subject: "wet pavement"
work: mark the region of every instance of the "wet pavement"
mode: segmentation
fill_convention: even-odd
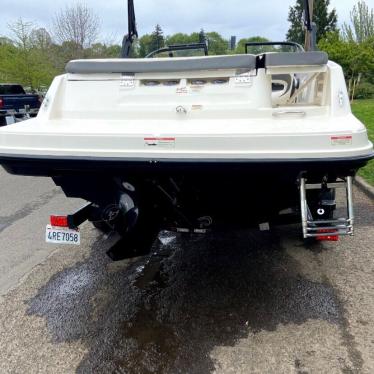
[[[358,220],[356,237],[343,239],[340,243],[317,244],[306,247],[299,239],[299,227],[291,226],[278,228],[271,232],[241,231],[203,236],[190,236],[163,232],[154,246],[151,256],[113,263],[105,253],[115,241],[113,237],[106,238],[86,223],[82,229],[83,245],[79,247],[55,247],[47,253],[41,235],[28,246],[44,255],[27,271],[12,272],[12,261],[4,271],[13,281],[4,283],[0,305],[0,373],[7,373],[236,373],[374,373],[374,204],[362,193],[355,191]],[[71,204],[52,186],[44,206],[40,197],[35,197],[36,204],[29,203],[22,218],[5,219],[11,215],[0,216],[0,224],[6,225],[0,235],[0,243],[10,243],[1,249],[11,256],[11,251],[26,244],[15,238],[13,248],[9,236],[21,231],[24,235],[32,228],[19,221],[30,219],[38,227],[39,217],[64,204]]]

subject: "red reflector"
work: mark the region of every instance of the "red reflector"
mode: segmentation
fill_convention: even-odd
[[[69,227],[68,220],[67,216],[50,216],[50,222],[52,226],[61,227]]]
[[[321,234],[326,234],[331,233],[332,235],[331,235],[317,236],[316,239],[320,241],[335,241],[335,242],[339,241],[339,236],[337,235],[333,235],[333,234],[337,232],[337,230],[318,230],[318,233]]]
[[[2,107],[4,106],[3,99],[0,98],[0,108],[4,108]]]

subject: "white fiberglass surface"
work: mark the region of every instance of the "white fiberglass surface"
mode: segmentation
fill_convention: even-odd
[[[158,76],[147,75],[133,79],[116,74],[113,79],[96,75],[72,78],[65,75],[56,78],[49,91],[37,118],[5,127],[0,129],[0,153],[89,157],[197,158],[318,158],[369,155],[372,151],[372,145],[368,139],[365,127],[351,113],[342,70],[338,65],[329,63],[329,72],[324,76],[323,90],[314,85],[312,92],[323,93],[325,105],[300,105],[299,101],[289,105],[273,106],[271,76],[266,74],[265,69],[259,69],[255,76],[238,74],[234,71],[226,72],[217,71],[199,72],[192,76],[183,73]],[[177,79],[178,83],[165,86],[161,83],[148,87],[143,81],[153,79]],[[225,79],[217,84],[211,81],[220,77]]]
[[[309,134],[352,133],[365,131],[365,126],[351,114],[337,120],[333,117],[319,116],[308,118],[280,118],[272,117],[270,112],[269,118],[242,119],[230,120],[223,119],[205,120],[180,119],[174,120],[90,120],[60,119],[44,121],[37,118],[22,122],[0,129],[0,134],[4,133],[55,134],[94,134],[111,135],[115,134],[122,135],[130,134],[137,135],[151,134],[160,135],[164,134],[179,135],[192,135],[198,137],[202,135],[225,135],[256,134],[263,135],[282,134],[286,135]]]
[[[236,122],[231,125],[224,121],[197,121],[193,124],[189,121],[178,127],[173,120],[158,127],[149,122],[139,121],[139,128],[133,123],[121,126],[117,123],[91,123],[87,120],[79,126],[73,121],[50,121],[41,125],[37,119],[13,125],[0,130],[0,153],[70,156],[99,157],[196,158],[298,158],[316,158],[358,156],[372,153],[372,145],[368,140],[366,131],[360,122],[350,115],[346,120],[346,124],[331,121],[316,125],[315,121],[296,120],[287,122],[284,127],[278,120],[269,121],[261,120],[251,124],[246,121]],[[149,141],[159,143],[151,147]]]
[[[253,111],[260,107],[270,107],[270,99],[260,93],[260,88],[252,87],[236,87],[228,83],[221,85],[211,85],[213,84],[191,86],[182,83],[176,86],[137,86],[131,89],[121,87],[119,81],[103,81],[99,83],[94,81],[70,81],[66,83],[65,92],[62,102],[55,114],[55,118],[74,119],[123,120],[160,118],[158,119],[172,119],[176,117],[176,108],[183,105],[192,117],[219,118],[244,118],[250,116]]]

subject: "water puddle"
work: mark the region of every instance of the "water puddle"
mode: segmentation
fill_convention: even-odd
[[[339,323],[341,317],[339,303],[332,288],[325,284],[312,282],[299,275],[298,264],[280,247],[274,236],[243,233],[239,235],[219,235],[203,237],[166,236],[167,244],[156,244],[151,255],[111,272],[106,271],[108,260],[103,252],[96,248],[89,259],[57,274],[29,303],[29,313],[45,318],[51,334],[58,341],[80,340],[88,348],[88,353],[78,368],[77,373],[97,372],[132,373],[208,373],[214,371],[214,364],[209,353],[217,346],[234,346],[238,339],[246,338],[249,332],[275,331],[279,324],[302,324],[311,319],[324,320],[334,324]],[[100,313],[95,308],[94,299],[100,301]]]

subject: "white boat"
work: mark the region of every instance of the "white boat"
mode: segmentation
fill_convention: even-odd
[[[298,51],[222,56],[178,57],[136,59],[80,60],[68,62],[65,74],[55,78],[36,118],[0,129],[0,163],[12,174],[49,176],[61,187],[67,196],[83,198],[92,203],[90,218],[99,227],[118,231],[125,235],[135,232],[157,232],[162,228],[179,228],[183,230],[203,230],[214,227],[248,226],[279,221],[289,211],[293,219],[302,221],[304,237],[330,238],[339,235],[352,235],[354,221],[351,185],[355,173],[373,157],[373,148],[364,125],[352,115],[342,68],[328,59],[327,53]],[[340,186],[347,189],[348,214],[344,219],[334,218],[334,189]]]

